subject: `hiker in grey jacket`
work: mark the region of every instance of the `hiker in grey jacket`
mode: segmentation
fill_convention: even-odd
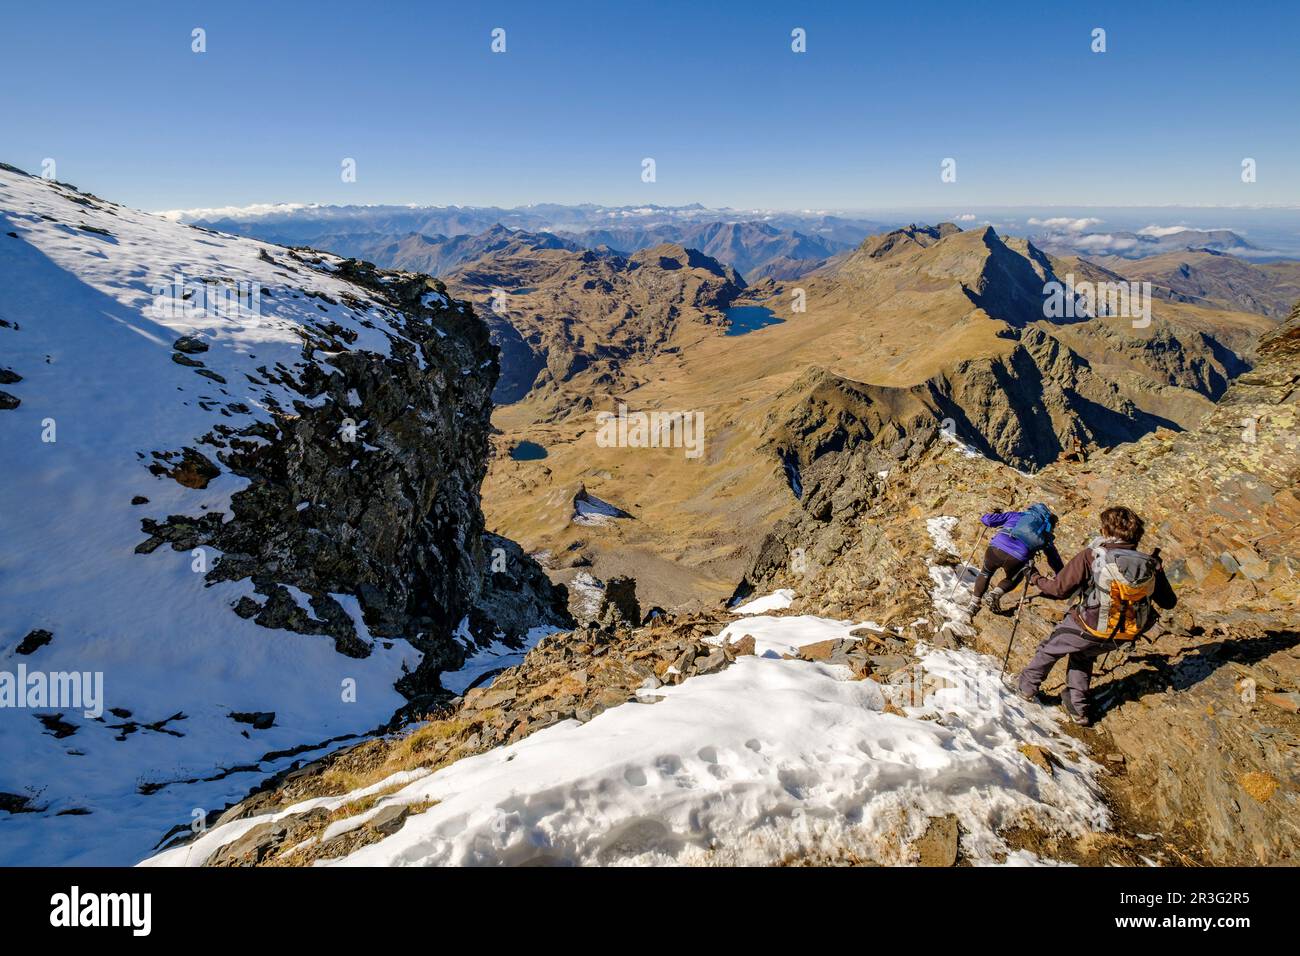
[[[1091,726],[1088,699],[1093,660],[1115,647],[1118,641],[1133,641],[1153,624],[1156,618],[1152,605],[1171,610],[1178,602],[1157,555],[1136,550],[1145,530],[1143,520],[1127,507],[1111,507],[1101,513],[1101,535],[1050,578],[1039,574],[1030,581],[1044,597],[1060,599],[1079,598],[1048,638],[1038,648],[1033,659],[1018,678],[1018,691],[1025,700],[1037,700],[1038,690],[1055,663],[1064,656],[1067,660],[1066,687],[1062,694],[1062,706],[1073,721],[1082,726]]]

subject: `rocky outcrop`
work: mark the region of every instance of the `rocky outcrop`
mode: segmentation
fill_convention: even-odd
[[[168,806],[219,806],[294,758],[388,726],[397,712],[419,717],[449,698],[438,677],[487,645],[521,648],[530,628],[568,625],[564,596],[520,549],[487,532],[479,498],[489,453],[489,414],[499,363],[483,321],[435,280],[306,249],[290,249],[177,224],[5,166],[0,170],[2,383],[23,401],[0,416],[5,448],[0,497],[26,506],[5,516],[0,603],[4,609],[0,654],[41,672],[90,672],[94,690],[0,708],[0,762],[10,769],[4,789],[42,808],[6,825],[5,856],[30,862],[126,863],[147,849],[140,840]],[[92,572],[63,556],[97,552]]]
[[[1056,460],[1065,450],[1078,447],[1117,445],[1173,423],[1140,410],[1113,385],[1092,372],[1087,362],[1054,337],[1030,327],[1006,356],[965,360],[925,382],[907,389],[852,382],[818,367],[806,371],[784,394],[782,403],[765,425],[769,438],[767,450],[781,461],[796,497],[805,497],[804,510],[818,516],[830,502],[816,495],[818,486],[852,484],[852,490],[836,490],[842,503],[865,495],[874,473],[890,468],[896,456],[888,450],[901,440],[939,429],[964,441],[984,455],[1020,468],[1040,468]],[[866,457],[852,452],[865,445],[879,452]]]
[[[934,227],[914,224],[885,233],[869,237],[862,242],[855,253],[877,260],[890,258],[901,253],[931,246],[943,238],[962,231],[955,223],[944,222]]]
[[[177,550],[212,548],[219,553],[207,575],[210,582],[250,579],[259,598],[242,597],[233,611],[264,626],[332,637],[340,654],[367,657],[375,639],[405,637],[425,652],[421,666],[399,686],[410,697],[438,693],[437,672],[462,665],[466,648],[450,637],[465,618],[475,639],[517,641],[534,625],[567,623],[563,591],[552,586],[539,567],[512,542],[486,533],[478,493],[487,465],[492,390],[498,365],[486,328],[467,307],[448,298],[441,283],[420,274],[381,273],[368,263],[345,259],[335,273],[386,304],[405,320],[389,354],[356,347],[355,336],[325,325],[317,336],[304,329],[305,374],[298,380],[280,368],[259,367],[258,373],[300,395],[290,407],[273,407],[274,425],[259,421],[240,428],[219,424],[201,442],[216,453],[217,463],[189,447],[168,474],[190,487],[201,487],[224,468],[248,480],[248,486],[232,495],[230,516],[215,511],[141,522],[149,537],[135,549],[145,555],[165,543]],[[354,620],[337,596],[355,595],[362,619]],[[309,611],[285,587],[306,595]]]

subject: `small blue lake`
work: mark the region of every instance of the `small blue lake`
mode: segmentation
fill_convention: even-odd
[[[521,441],[510,450],[510,458],[519,461],[529,461],[545,459],[548,453],[543,446],[529,441]]]
[[[738,306],[725,310],[729,325],[725,332],[725,336],[738,336],[776,324],[780,324],[784,321],[776,316],[771,309],[760,306]]]

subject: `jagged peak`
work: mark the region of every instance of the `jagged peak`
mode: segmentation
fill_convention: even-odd
[[[950,236],[964,231],[952,222],[942,222],[935,226],[912,224],[905,227],[869,237],[860,244],[854,255],[863,255],[872,259],[881,259],[890,258],[903,253],[927,248]]]

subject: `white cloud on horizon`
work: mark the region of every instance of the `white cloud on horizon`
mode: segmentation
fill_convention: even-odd
[[[1151,224],[1137,231],[1139,235],[1147,235],[1159,238],[1185,231],[1200,232],[1225,231],[1232,231],[1239,235],[1245,235],[1245,230],[1240,228],[1232,229],[1228,227],[1194,227],[1185,225],[1161,226]]]
[[[1102,219],[1089,217],[1080,218],[1058,217],[1043,219],[1032,217],[1027,220],[1029,225],[1041,227],[1054,231],[1077,232],[1083,232],[1104,222]]]
[[[1094,233],[1078,237],[1073,244],[1080,249],[1097,252],[1117,252],[1131,249],[1137,246],[1139,241],[1130,237],[1106,233]]]
[[[157,216],[174,222],[185,222],[226,218],[259,218],[271,215],[289,213],[311,208],[316,208],[318,204],[294,203],[257,203],[244,206],[231,206],[167,210],[153,212]]]

